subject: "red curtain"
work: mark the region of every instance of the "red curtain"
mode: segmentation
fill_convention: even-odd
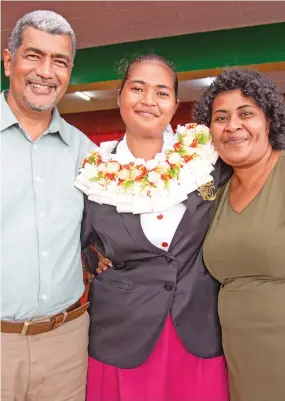
[[[88,138],[97,145],[98,145],[102,142],[108,141],[119,140],[124,136],[124,132],[117,132],[113,133],[87,133]]]

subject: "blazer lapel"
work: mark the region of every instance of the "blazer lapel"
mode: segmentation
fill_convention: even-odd
[[[188,197],[183,203],[185,204],[186,208],[186,209],[180,222],[176,230],[170,245],[169,249],[170,253],[174,248],[179,248],[179,242],[183,248],[183,241],[187,235],[187,234],[191,228],[191,217],[195,212],[201,200],[196,190],[188,195]]]

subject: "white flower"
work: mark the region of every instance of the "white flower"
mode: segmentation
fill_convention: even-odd
[[[135,158],[134,164],[137,165],[143,165],[144,167],[145,163],[145,160],[141,158],[137,158],[136,160]]]
[[[133,157],[132,155],[127,153],[126,155],[123,151],[123,153],[119,154],[121,153],[116,154],[116,162],[117,160],[120,164],[125,165],[126,165],[133,161]]]
[[[163,153],[157,153],[154,158],[154,160],[155,160],[160,163],[165,162],[166,158],[165,154]]]
[[[203,133],[207,135],[210,135],[210,131],[208,127],[204,125],[197,125],[195,129],[196,131],[196,133]]]
[[[176,131],[176,133],[180,134],[184,134],[185,130],[185,126],[178,125]]]
[[[195,136],[193,132],[193,130],[188,129],[186,134],[183,139],[183,143],[188,146],[190,146],[195,138]]]
[[[184,147],[183,150],[187,153],[185,154],[189,156],[194,154],[197,153],[197,148],[188,147]]]
[[[210,162],[206,160],[203,160],[199,158],[194,158],[191,163],[189,163],[186,165],[192,175],[193,174],[195,177],[199,177],[204,175],[207,174],[213,170],[213,168]]]
[[[171,165],[172,164],[179,164],[181,162],[181,158],[179,154],[180,153],[174,152],[168,157],[168,160]]]
[[[196,149],[197,153],[203,160],[207,160],[209,163],[214,164],[216,163],[218,156],[216,151],[214,147],[211,143],[207,143],[206,145],[200,146],[200,147]]]
[[[105,172],[106,170],[106,164],[104,163],[100,163],[102,164],[99,164],[98,168],[98,172]]]
[[[170,168],[169,164],[165,162],[164,163],[160,163],[157,168],[157,169],[160,174],[166,174],[167,172]]]
[[[161,175],[154,171],[152,171],[148,173],[148,179],[151,183],[155,184],[160,182],[161,180]]]
[[[98,168],[95,166],[88,163],[86,163],[84,169],[82,169],[82,172],[85,177],[89,178],[94,177],[98,175]]]
[[[102,178],[96,182],[98,183],[98,184],[104,187],[106,186],[106,180],[103,178]]]
[[[146,166],[147,170],[151,170],[155,169],[158,165],[158,161],[153,159],[150,160],[149,159],[146,163]]]
[[[141,175],[141,171],[138,169],[132,169],[130,172],[130,178],[133,180],[137,178],[137,177]]]
[[[129,170],[125,169],[121,169],[123,170],[119,171],[118,176],[119,179],[123,180],[127,180],[129,178],[130,174]]]
[[[104,170],[108,173],[115,173],[119,171],[120,167],[119,163],[113,161],[106,163],[106,170]]]

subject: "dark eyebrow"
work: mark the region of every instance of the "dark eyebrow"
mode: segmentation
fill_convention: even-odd
[[[146,83],[145,81],[139,80],[133,80],[129,82],[132,84],[137,83],[143,85],[147,84]]]
[[[237,108],[237,110],[238,110],[248,107],[254,107],[251,105],[244,104],[246,105],[242,105]],[[225,113],[229,112],[226,110],[221,109],[214,111],[213,115],[214,114],[219,112],[221,113]]]
[[[219,110],[214,111],[213,115],[216,113],[220,112],[221,113],[227,113],[227,111],[222,109],[217,109]]]
[[[252,108],[254,106],[250,105],[245,104],[245,105],[240,106],[237,108],[238,110],[243,108],[250,107]]]
[[[25,52],[33,52],[40,55],[44,56],[46,53],[41,50],[37,48],[30,47],[26,49],[25,48]],[[65,59],[69,64],[71,60],[70,59],[67,55],[58,53],[54,54],[52,54],[52,58],[58,58]]]
[[[139,80],[133,80],[129,82],[132,84],[137,83],[142,85],[146,85],[147,83],[145,81]],[[156,87],[162,89],[166,89],[171,90],[171,88],[165,85],[158,84],[160,85],[156,85]]]
[[[165,85],[157,85],[158,88],[164,89],[171,90],[171,88]]]

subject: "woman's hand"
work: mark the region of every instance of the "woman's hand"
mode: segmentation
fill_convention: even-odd
[[[96,270],[97,273],[100,274],[108,269],[108,267],[112,267],[112,262],[108,259],[106,258],[98,252],[98,256],[99,260],[97,269]]]
[[[98,266],[96,270],[97,275],[98,274],[101,274],[102,272],[107,270],[110,267],[112,267],[112,263],[109,259],[105,258],[102,254],[99,253],[93,245],[91,245],[91,249],[97,253],[98,257]]]

